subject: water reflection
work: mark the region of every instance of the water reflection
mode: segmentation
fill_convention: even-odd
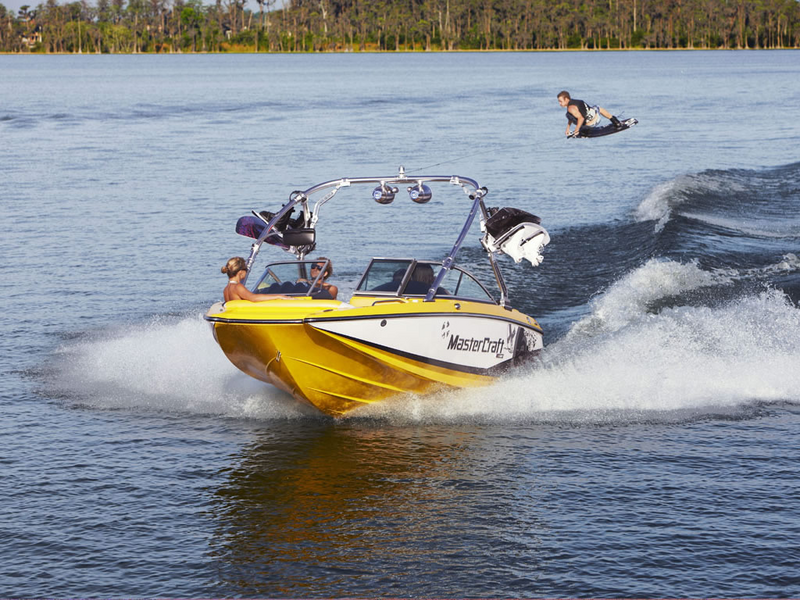
[[[267,432],[243,452],[227,483],[215,495],[214,517],[219,523],[211,552],[218,562],[219,585],[226,595],[333,596],[412,594],[414,586],[424,585],[418,592],[464,593],[467,581],[474,590],[476,573],[488,567],[488,554],[512,543],[519,559],[527,544],[537,545],[535,536],[520,542],[532,525],[519,522],[517,511],[497,509],[500,503],[531,505],[514,487],[511,473],[520,467],[509,464],[502,448],[481,443],[479,428],[383,427],[378,424],[307,422],[300,427],[296,422]],[[504,471],[491,465],[506,460],[509,474],[506,484]],[[529,520],[534,513],[529,506],[523,512]],[[485,512],[492,513],[492,522],[483,522]],[[491,483],[487,482],[487,468],[494,471]],[[510,527],[510,538],[502,539]]]

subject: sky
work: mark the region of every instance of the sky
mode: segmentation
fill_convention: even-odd
[[[16,14],[21,6],[26,5],[34,8],[46,0],[0,0],[0,4],[2,4],[8,9]],[[252,10],[257,9],[257,4],[254,0],[250,0],[246,3],[246,7]],[[95,5],[95,0],[89,0],[89,5]],[[58,0],[58,4],[64,4],[66,0]],[[277,2],[275,6],[280,6],[284,2]]]
[[[2,4],[8,9],[16,14],[20,7],[24,4],[31,6],[33,6],[36,4],[32,2],[27,2],[24,0],[0,0],[0,4]]]

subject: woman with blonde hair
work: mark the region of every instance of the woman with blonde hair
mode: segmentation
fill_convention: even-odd
[[[255,302],[279,299],[289,299],[285,296],[272,294],[256,294],[248,290],[242,281],[246,276],[247,272],[246,261],[241,257],[233,257],[227,261],[226,265],[221,268],[221,272],[227,275],[229,280],[224,290],[224,301],[239,300],[246,300]]]

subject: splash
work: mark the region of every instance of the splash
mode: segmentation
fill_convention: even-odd
[[[736,301],[721,307],[681,307],[664,309],[657,314],[641,313],[637,316],[630,316],[625,324],[604,335],[587,337],[578,335],[568,338],[555,347],[544,371],[559,379],[565,371],[580,375],[579,380],[595,391],[590,397],[622,408],[675,409],[737,404],[755,401],[766,402],[800,399],[800,371],[792,366],[800,362],[800,346],[796,342],[800,333],[800,312],[782,292],[772,290]]]
[[[800,184],[800,162],[791,165],[759,170],[730,169],[722,171],[714,170],[682,175],[656,186],[634,211],[634,219],[639,222],[656,221],[655,231],[660,232],[673,215],[678,213],[686,217],[753,237],[779,238],[800,236],[800,223],[797,219],[798,184]]]
[[[800,402],[800,344],[800,311],[782,294],[772,290],[719,308],[685,307],[666,309],[658,314],[641,313],[635,318],[629,313],[625,325],[600,335],[567,337],[546,349],[542,364],[518,376],[505,379],[491,387],[441,393],[432,397],[405,397],[372,406],[352,414],[352,418],[382,418],[394,423],[479,422],[558,422],[570,425],[642,422],[677,422],[712,417],[738,418],[751,415],[754,408],[769,402]]]
[[[681,206],[691,200],[694,195],[711,193],[720,194],[733,191],[740,192],[746,190],[741,184],[725,177],[725,173],[713,172],[694,174],[686,174],[669,181],[657,185],[639,205],[634,212],[634,218],[637,222],[650,221],[656,221],[656,231],[660,231],[669,220],[673,212]]]
[[[728,284],[738,276],[735,270],[727,270],[705,271],[699,267],[695,261],[685,264],[663,259],[652,259],[617,282],[602,295],[593,301],[591,314],[575,323],[570,330],[568,336],[585,336],[616,331],[647,312],[650,305],[660,299],[704,287]]]
[[[658,299],[710,285],[726,284],[734,275],[726,272],[705,272],[696,265],[652,260],[616,283],[592,303],[589,315],[578,321],[564,338],[546,347],[541,362],[487,387],[437,393],[427,396],[402,396],[359,409],[345,417],[349,423],[384,421],[393,424],[499,422],[557,422],[572,425],[650,421],[678,422],[722,414],[736,417],[766,402],[800,402],[800,311],[782,292],[771,290],[732,301],[722,306],[682,306],[652,310]],[[319,414],[278,390],[242,374],[225,359],[200,316],[153,320],[148,324],[100,334],[62,346],[49,379],[49,390],[84,405],[105,409],[129,408],[265,420],[319,418]]]
[[[214,341],[206,323],[200,316],[179,318],[157,318],[146,324],[95,334],[89,339],[66,344],[58,350],[51,370],[47,377],[46,392],[54,395],[65,396],[81,404],[108,409],[130,408],[220,415],[239,418],[269,419],[274,418],[293,418],[307,415],[309,411],[285,393],[243,374],[230,364]]]

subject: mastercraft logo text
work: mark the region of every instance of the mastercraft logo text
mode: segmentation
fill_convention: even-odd
[[[471,352],[501,354],[503,349],[504,340],[501,338],[493,341],[490,337],[480,338],[462,338],[458,335],[451,335],[447,348],[449,350],[453,350]]]

